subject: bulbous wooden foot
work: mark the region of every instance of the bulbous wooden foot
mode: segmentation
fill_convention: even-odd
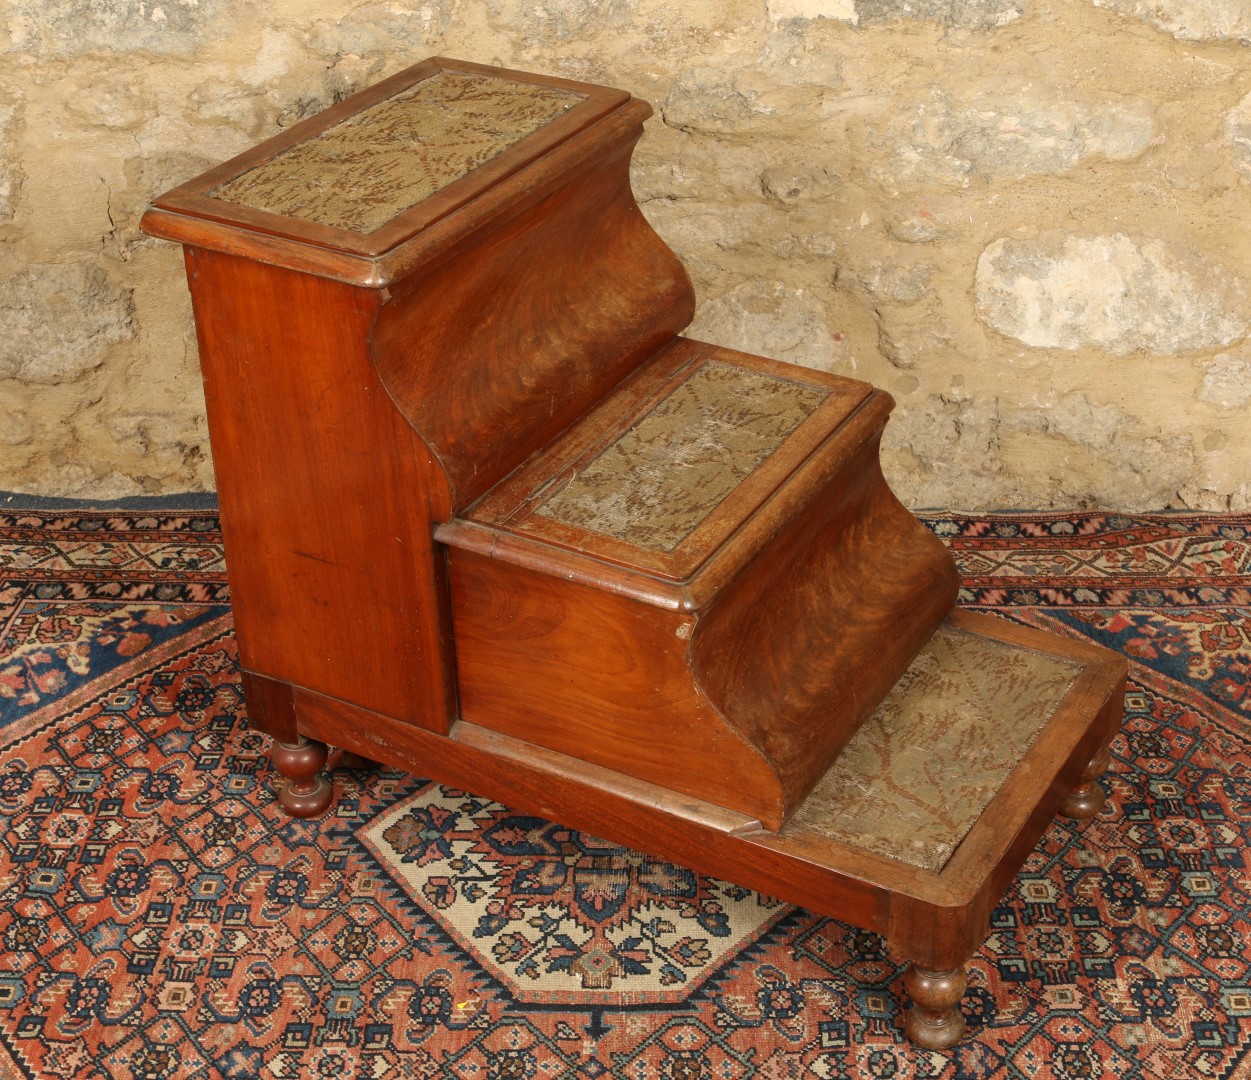
[[[327,763],[327,746],[323,743],[300,736],[297,743],[274,742],[271,752],[271,760],[278,772],[287,779],[278,796],[279,804],[291,815],[298,818],[316,817],[325,812],[332,800],[333,787],[320,773]]]
[[[1106,794],[1098,780],[1110,766],[1111,758],[1109,750],[1105,747],[1098,752],[1082,773],[1081,782],[1066,798],[1060,808],[1060,813],[1067,817],[1075,819],[1088,819],[1099,813],[1106,801]]]
[[[946,1050],[956,1045],[964,1033],[965,1023],[959,1004],[967,986],[967,974],[964,965],[945,971],[932,971],[911,965],[904,976],[905,986],[913,1003],[906,1016],[905,1031],[910,1041],[927,1050]]]

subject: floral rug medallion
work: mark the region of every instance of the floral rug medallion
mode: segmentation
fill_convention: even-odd
[[[756,892],[712,878],[465,793],[431,783],[376,818],[360,835],[381,866],[461,949],[521,1001],[597,1007],[619,1004],[626,994],[632,1002],[679,1003],[786,916],[791,909]]]

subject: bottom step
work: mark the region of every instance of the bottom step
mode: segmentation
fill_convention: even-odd
[[[460,721],[446,737],[294,687],[293,701],[302,735],[351,750],[728,880],[884,935],[893,952],[913,962],[905,980],[914,1003],[906,1024],[910,1038],[929,1049],[950,1046],[960,1037],[964,966],[988,931],[991,912],[1057,812],[1083,818],[1098,812],[1102,797],[1097,778],[1108,763],[1106,746],[1120,725],[1127,664],[1107,649],[959,611],[946,621],[894,689],[781,830],[772,832],[744,815],[500,733]]]
[[[809,834],[852,845],[932,871],[940,872],[1066,697],[1084,668],[1075,658],[1027,649],[946,622],[939,628],[880,707],[858,731],[782,831],[786,835]]]

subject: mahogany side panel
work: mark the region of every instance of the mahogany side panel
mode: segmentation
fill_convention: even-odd
[[[294,682],[434,730],[446,731],[453,711],[445,607],[440,597],[444,561],[429,535],[428,450],[395,410],[370,365],[366,343],[380,300],[379,293],[214,252],[189,248],[185,259],[194,306],[240,654],[245,670],[281,682]]]
[[[293,701],[293,688],[291,684],[277,681],[244,669],[241,673],[241,680],[250,728],[267,733],[278,742],[294,743],[299,735]]]
[[[641,215],[629,186],[629,158],[641,131],[641,114],[598,159],[578,167],[570,180],[508,218],[486,227],[449,257],[403,281],[382,311],[372,338],[377,370],[397,405],[439,456],[451,484],[453,510],[463,508],[569,425],[690,322],[694,306],[693,291],[683,266]]]
[[[512,565],[470,551],[449,551],[462,719],[767,821],[779,819],[782,793],[769,763],[708,703],[695,684],[685,657],[693,618],[597,588]]]
[[[881,472],[878,456],[881,426],[847,460],[840,476],[783,531],[762,548],[743,573],[726,586],[693,634],[691,653],[701,687],[752,743],[761,747],[781,778],[788,812],[799,805],[857,729],[883,699],[954,605],[959,577],[948,550],[896,500]]]

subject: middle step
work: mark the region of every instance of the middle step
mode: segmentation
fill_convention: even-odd
[[[752,816],[773,830],[800,804],[862,722],[873,712],[955,603],[958,577],[947,550],[892,495],[879,469],[878,443],[894,401],[865,383],[680,338],[661,351],[573,426],[434,535],[448,547],[462,719]]]

